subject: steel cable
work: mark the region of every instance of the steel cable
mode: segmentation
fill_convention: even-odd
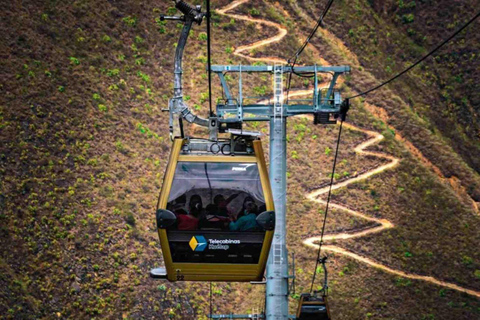
[[[298,49],[294,55],[293,59],[293,63],[291,63],[292,58],[288,59],[288,65],[291,65],[291,71],[289,75],[287,87],[287,92],[286,97],[287,105],[289,100],[289,95],[291,84],[292,74],[294,73],[298,75],[294,70],[297,61],[299,56],[303,51],[309,43],[312,38],[315,34],[319,27],[323,22],[323,21],[329,10],[334,1],[335,0],[329,0],[325,8],[317,22],[317,23],[313,29],[311,30],[310,34],[299,49]]]
[[[334,180],[336,166],[338,155],[339,148],[341,141],[341,137],[343,125],[343,121],[342,119],[340,126],[336,145],[336,149],[331,176],[329,187],[324,218],[322,227],[321,234],[317,256],[315,267],[312,278],[310,293],[312,293],[313,288],[316,277],[317,270],[318,264],[320,261],[321,250],[323,243],[323,239],[325,231],[327,218],[328,215],[329,205],[331,197],[332,188]]]
[[[209,106],[210,116],[214,115],[213,111],[212,102],[212,85],[211,64],[211,17],[210,4],[210,0],[206,0],[206,5],[207,31],[207,57],[208,79],[208,88],[209,102]]]
[[[479,12],[464,25],[446,39],[443,41],[427,54],[418,60],[412,65],[407,68],[390,79],[372,88],[361,93],[354,95],[346,99],[351,99],[366,95],[371,92],[376,90],[384,86],[400,77],[412,69],[430,56],[446,44],[467,27],[475,20],[480,16],[480,12]]]

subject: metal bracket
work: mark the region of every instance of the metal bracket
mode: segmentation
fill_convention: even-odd
[[[307,66],[295,67],[295,73],[313,74],[314,80],[313,94],[311,99],[296,100],[291,100],[284,103],[282,95],[281,76],[284,73],[294,72],[291,66],[282,66],[278,65],[272,66],[214,65],[211,70],[218,75],[223,89],[227,96],[227,101],[217,104],[216,113],[222,122],[269,121],[272,117],[279,118],[305,114],[316,114],[316,123],[320,123],[329,124],[336,123],[335,116],[339,114],[342,101],[339,93],[334,91],[334,87],[339,76],[350,71],[350,67],[346,66],[323,67],[315,65],[313,66]],[[274,74],[274,95],[273,104],[244,104],[242,93],[242,72],[253,73],[267,73]],[[225,78],[225,74],[230,72],[235,73],[239,73],[239,90],[238,97],[233,97]],[[333,73],[333,77],[324,97],[322,97],[322,92],[318,88],[318,80],[317,73]],[[231,101],[236,101],[236,104],[232,104]]]

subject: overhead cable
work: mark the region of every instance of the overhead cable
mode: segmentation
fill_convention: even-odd
[[[329,0],[329,1],[323,12],[319,18],[315,26],[311,31],[310,34],[299,49],[298,49],[294,55],[294,56],[295,61],[298,57],[303,51],[309,43],[316,32],[321,25],[322,25],[323,21],[329,10],[334,1],[335,0]],[[292,59],[289,59],[289,63],[290,61]]]
[[[315,267],[312,278],[310,293],[312,293],[317,271],[318,264],[323,261],[320,259],[322,244],[323,246],[323,241],[326,225],[327,218],[329,209],[329,205],[331,197],[332,188],[334,180],[336,166],[338,155],[339,148],[341,141],[341,137],[344,119],[343,115],[341,120],[337,139],[336,148],[330,180],[329,189],[326,204],[325,213],[321,233],[319,245]]]
[[[294,70],[295,65],[299,56],[307,46],[318,29],[322,24],[325,17],[334,1],[335,0],[329,0],[324,10],[318,20],[315,26],[311,31],[309,35],[300,48],[295,53],[293,58],[293,62],[291,62],[292,58],[288,59],[288,64],[291,65],[291,71],[288,79],[286,99],[288,104],[292,75],[294,73],[298,75]]]
[[[209,106],[210,116],[213,116],[212,99],[212,85],[211,64],[211,17],[210,4],[210,0],[206,0],[206,7],[207,13],[206,11],[207,25],[207,57],[208,79],[208,88],[209,102]]]
[[[418,60],[412,65],[407,68],[390,79],[370,89],[355,95],[346,99],[351,99],[366,95],[369,93],[378,89],[395,80],[412,69],[430,56],[446,44],[467,27],[475,20],[480,16],[480,12],[479,12],[465,24],[455,32],[443,41],[433,49],[427,54]]]

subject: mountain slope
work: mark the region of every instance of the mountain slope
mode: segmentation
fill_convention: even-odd
[[[0,210],[2,249],[0,253],[1,284],[0,313],[7,318],[201,318],[208,313],[208,284],[171,284],[148,279],[149,268],[162,264],[153,212],[169,150],[167,116],[161,112],[171,94],[174,45],[179,33],[179,26],[155,20],[160,13],[176,13],[169,2],[149,3],[80,0],[69,3],[27,1],[6,3],[1,28],[3,32],[0,119]],[[363,237],[330,243],[399,271],[429,276],[479,292],[480,255],[476,249],[480,227],[472,200],[479,202],[478,153],[478,94],[474,88],[479,66],[470,60],[478,53],[478,35],[467,31],[449,50],[399,82],[368,97],[368,104],[356,100],[348,120],[357,126],[382,133],[386,139],[368,148],[401,159],[398,166],[335,191],[334,202],[378,219],[388,219],[396,227]],[[441,31],[453,13],[466,18],[476,5],[474,1],[459,4],[442,1],[434,12],[432,2],[418,2],[414,5],[401,2],[338,1],[327,18],[328,31],[323,29],[301,59],[307,64],[325,60],[332,64],[351,64],[355,69],[342,87],[345,95],[362,90],[403,68],[399,61],[412,61],[445,35]],[[478,317],[480,307],[478,298],[426,282],[401,278],[334,252],[331,256],[332,309],[337,319],[402,318],[406,309],[418,319],[470,319]],[[297,256],[297,293],[310,285],[314,251],[301,241],[318,234],[323,206],[304,197],[328,179],[332,157],[336,127],[314,127],[309,119],[293,119],[289,124],[289,247]],[[323,7],[311,1],[244,2],[231,12],[280,23],[289,31],[280,41],[245,52],[246,58],[235,55],[235,49],[277,34],[276,27],[232,18],[216,12],[213,17],[214,63],[251,64],[247,56],[288,58]],[[184,87],[190,104],[204,114],[206,110],[205,40],[204,25],[193,30],[186,52]],[[236,284],[214,284],[214,309],[220,312],[246,312],[263,304],[262,289]],[[345,179],[385,164],[378,157],[357,154],[353,149],[369,136],[353,128],[344,134],[338,171]],[[330,212],[328,233],[355,232],[375,227],[374,223],[340,209]],[[245,78],[245,88],[270,92],[271,82],[266,78]],[[267,131],[263,124],[250,124],[249,127]],[[303,81],[293,81],[294,88],[305,88]],[[230,2],[214,1],[216,10]],[[215,98],[222,95],[215,79]],[[191,128],[192,135],[203,134],[200,128]],[[296,297],[292,296],[292,313]]]

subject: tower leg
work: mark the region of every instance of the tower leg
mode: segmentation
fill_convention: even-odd
[[[286,118],[282,116],[278,117],[272,117],[270,124],[270,179],[274,200],[276,216],[276,223],[275,232],[267,265],[266,306],[266,318],[270,320],[277,319],[285,320],[288,319],[288,258],[286,246],[286,162]]]

